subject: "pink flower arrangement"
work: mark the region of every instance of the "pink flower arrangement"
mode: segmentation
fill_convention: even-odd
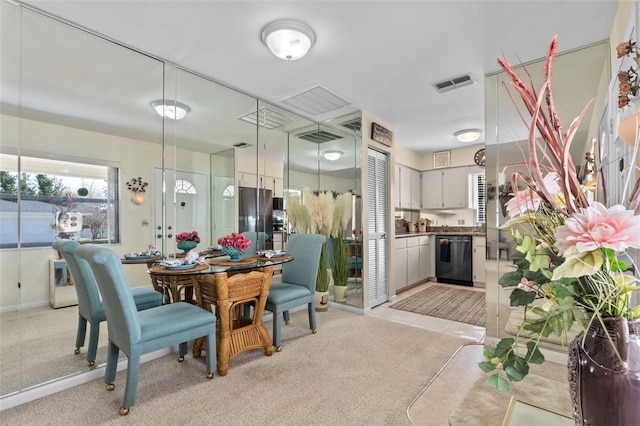
[[[251,241],[247,237],[242,234],[233,232],[233,233],[218,238],[217,243],[223,247],[233,247],[241,251],[247,250],[251,246]]]
[[[188,241],[193,241],[197,243],[200,243],[200,238],[198,235],[197,231],[193,230],[195,231],[189,232],[182,232],[176,235],[175,239],[176,243],[178,243]]]
[[[510,306],[523,308],[525,314],[516,338],[504,338],[496,346],[485,350],[485,360],[478,365],[484,371],[491,374],[488,379],[491,385],[502,390],[508,389],[510,381],[521,381],[529,372],[529,363],[543,363],[544,357],[538,348],[540,338],[555,334],[564,339],[575,323],[585,330],[593,323],[603,323],[603,318],[625,318],[629,321],[640,317],[640,305],[632,305],[632,294],[640,291],[640,280],[627,272],[637,268],[627,249],[640,249],[640,177],[627,186],[633,189],[621,197],[628,206],[617,204],[609,207],[597,199],[607,200],[602,164],[595,163],[598,192],[592,197],[578,179],[575,165],[570,153],[570,146],[589,104],[565,130],[554,106],[551,85],[551,74],[558,41],[553,38],[544,68],[544,81],[541,90],[535,90],[531,79],[527,82],[504,60],[497,61],[511,78],[511,86],[520,96],[530,117],[527,160],[507,166],[519,168],[510,175],[510,188],[517,188],[505,206],[510,219],[501,227],[509,230],[517,252],[511,257],[515,270],[503,274],[499,280],[500,286],[511,289]],[[522,343],[526,343],[526,354],[521,353]],[[521,331],[526,331],[531,337],[523,338]],[[629,163],[637,164],[633,157]]]

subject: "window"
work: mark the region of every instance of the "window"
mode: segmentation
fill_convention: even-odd
[[[478,174],[473,174],[473,190],[474,198],[475,220],[476,224],[482,224],[486,223],[486,196],[485,175],[482,173]]]
[[[0,248],[33,247],[49,247],[56,238],[71,238],[81,241],[100,243],[119,243],[118,208],[118,169],[113,167],[23,156],[19,160],[17,155],[0,154]]]
[[[185,180],[179,179],[181,180],[176,180],[175,185],[175,192],[178,193],[195,194],[197,193],[196,189],[191,182]]]

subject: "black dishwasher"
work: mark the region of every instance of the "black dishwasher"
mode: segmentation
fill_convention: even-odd
[[[472,259],[472,237],[469,235],[436,235],[436,277],[438,282],[468,286],[473,286]]]

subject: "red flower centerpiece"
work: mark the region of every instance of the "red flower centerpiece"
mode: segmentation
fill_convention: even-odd
[[[250,247],[252,241],[242,234],[233,232],[231,234],[220,237],[217,241],[222,248],[224,254],[229,256],[231,261],[239,261],[242,254],[245,251]]]
[[[191,250],[195,248],[200,241],[200,238],[196,230],[189,232],[182,232],[176,235],[175,239],[177,244],[177,248],[183,251],[185,255]]]

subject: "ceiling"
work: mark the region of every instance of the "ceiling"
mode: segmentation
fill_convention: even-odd
[[[496,59],[504,55],[511,63],[526,62],[543,57],[553,35],[558,35],[560,53],[609,38],[618,1],[317,1],[206,1],[29,0],[22,2],[151,55],[174,63],[234,88],[281,106],[284,99],[319,85],[349,101],[345,107],[312,117],[285,105],[296,113],[318,122],[363,109],[394,127],[394,144],[422,153],[463,147],[452,134],[462,128],[485,128],[484,75],[498,71]],[[317,40],[306,57],[296,61],[283,61],[272,55],[261,40],[261,31],[268,23],[281,18],[298,19],[313,28]],[[432,83],[471,72],[475,84],[441,94],[435,90]],[[597,88],[598,75],[592,85],[588,82],[580,86],[587,92],[589,87]],[[602,59],[598,60],[592,67],[602,67]],[[485,143],[484,134],[475,144]]]

